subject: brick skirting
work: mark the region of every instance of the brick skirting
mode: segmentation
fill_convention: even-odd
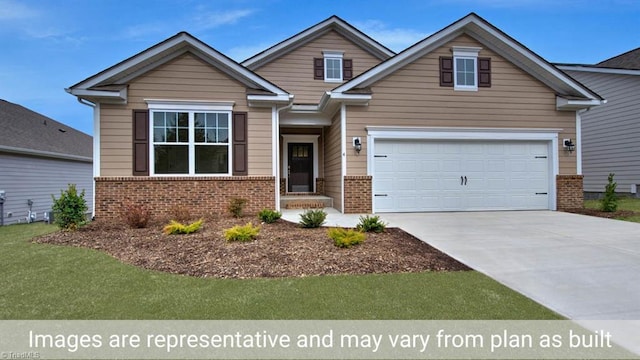
[[[344,213],[363,213],[368,214],[372,212],[372,176],[344,176]]]
[[[565,210],[583,208],[584,204],[583,200],[584,196],[583,191],[583,175],[557,175],[556,179],[557,193],[557,210]]]
[[[125,204],[141,204],[152,211],[153,217],[160,217],[169,216],[174,206],[186,206],[192,209],[192,214],[196,216],[203,216],[226,213],[228,204],[232,198],[243,198],[248,200],[245,209],[245,213],[250,214],[258,213],[263,208],[275,209],[275,200],[274,177],[264,176],[256,177],[233,176],[235,177],[101,177],[95,178],[95,197],[96,219],[106,218],[111,219],[119,217]]]

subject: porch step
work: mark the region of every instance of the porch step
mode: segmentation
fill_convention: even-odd
[[[329,207],[333,207],[333,202],[332,198],[326,196],[318,195],[286,195],[281,197],[280,201],[280,205],[282,209],[313,209]]]

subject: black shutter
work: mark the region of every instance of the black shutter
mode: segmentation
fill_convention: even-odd
[[[343,62],[343,80],[349,80],[353,78],[353,60],[351,59],[343,59],[342,64]]]
[[[491,58],[478,58],[478,87],[491,87]]]
[[[248,176],[248,168],[247,164],[248,162],[247,139],[248,135],[247,116],[247,112],[233,112],[232,117],[232,124],[233,140],[232,144],[233,148],[232,173],[235,176]]]
[[[149,110],[133,110],[133,176],[149,176]]]
[[[450,87],[454,87],[453,64],[453,57],[439,57],[440,75],[440,86]]]
[[[324,59],[322,58],[314,58],[313,66],[314,70],[314,79],[317,80],[324,80]]]

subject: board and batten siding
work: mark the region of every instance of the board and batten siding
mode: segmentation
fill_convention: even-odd
[[[373,94],[369,106],[349,106],[347,113],[347,142],[354,137],[360,137],[363,141],[363,151],[358,155],[347,151],[347,175],[367,175],[367,161],[366,126],[448,127],[497,128],[545,128],[564,129],[559,135],[559,156],[560,174],[576,175],[576,155],[562,150],[561,139],[566,138],[575,139],[575,112],[562,112],[556,110],[556,95],[552,90],[533,77],[467,35],[462,35],[454,40],[407,65],[375,83],[371,88]],[[491,88],[480,88],[476,91],[454,91],[453,87],[441,87],[439,81],[439,56],[452,56],[451,50],[452,46],[467,46],[482,47],[478,57],[491,57]]]
[[[591,109],[581,114],[582,128],[582,154],[584,181],[584,191],[591,192],[604,192],[607,179],[609,173],[615,173],[614,179],[618,184],[616,191],[630,193],[633,185],[640,184],[640,126],[640,76],[636,75],[609,74],[566,70],[567,73],[606,99],[607,103]]]
[[[101,176],[132,176],[132,109],[147,109],[146,99],[232,101],[236,103],[232,111],[248,111],[248,171],[251,176],[272,176],[272,121],[270,108],[248,108],[246,97],[246,87],[234,79],[191,54],[187,53],[129,82],[128,101],[127,105],[101,104],[100,111],[101,115],[100,124]]]
[[[4,224],[8,225],[20,222],[25,223],[28,215],[29,207],[27,203],[29,199],[33,201],[32,211],[36,212],[36,221],[44,221],[44,212],[52,210],[53,201],[52,195],[59,199],[61,190],[67,190],[69,184],[75,184],[78,192],[85,191],[84,198],[87,204],[89,215],[93,206],[93,176],[92,163],[23,155],[0,153],[0,165],[2,169],[0,173],[0,189],[6,192],[6,201],[4,205]]]
[[[330,126],[325,129],[324,158],[325,195],[332,198],[334,208],[338,209],[342,209],[342,170],[341,147],[341,136],[340,111],[334,117]]]
[[[345,38],[335,31],[331,30],[325,34],[254,70],[257,73],[295,96],[295,103],[318,103],[323,93],[334,88],[340,84],[336,82],[326,82],[322,80],[314,80],[313,58],[323,58],[323,50],[329,50],[344,51],[344,59],[353,59],[353,77],[358,75],[381,62],[380,60]]]

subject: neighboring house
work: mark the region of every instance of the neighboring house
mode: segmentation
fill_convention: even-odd
[[[582,206],[582,184],[577,151],[567,152],[564,138],[580,147],[576,126],[580,124],[577,111],[601,104],[602,98],[478,16],[472,13],[397,55],[335,15],[238,64],[184,31],[70,87],[66,91],[95,106],[96,217],[115,217],[123,204],[133,202],[147,205],[159,214],[168,214],[177,203],[199,210],[224,212],[231,197],[249,198],[247,211],[255,212],[263,208],[280,208],[281,196],[317,194],[329,197],[337,210],[347,213],[403,211],[436,211],[558,209]]]
[[[607,99],[607,103],[581,114],[582,122],[582,154],[585,196],[589,198],[596,197],[604,191],[609,173],[615,173],[614,179],[617,183],[617,192],[637,195],[640,184],[640,117],[640,47],[594,65],[558,65],[559,68]]]
[[[66,190],[69,184],[76,184],[78,191],[85,190],[85,199],[90,209],[93,203],[92,160],[92,137],[54,120],[16,104],[0,99],[0,194],[4,193],[5,199],[3,205],[1,222],[5,225],[23,222],[45,220],[45,213],[52,210],[52,195],[59,198],[61,190]]]

